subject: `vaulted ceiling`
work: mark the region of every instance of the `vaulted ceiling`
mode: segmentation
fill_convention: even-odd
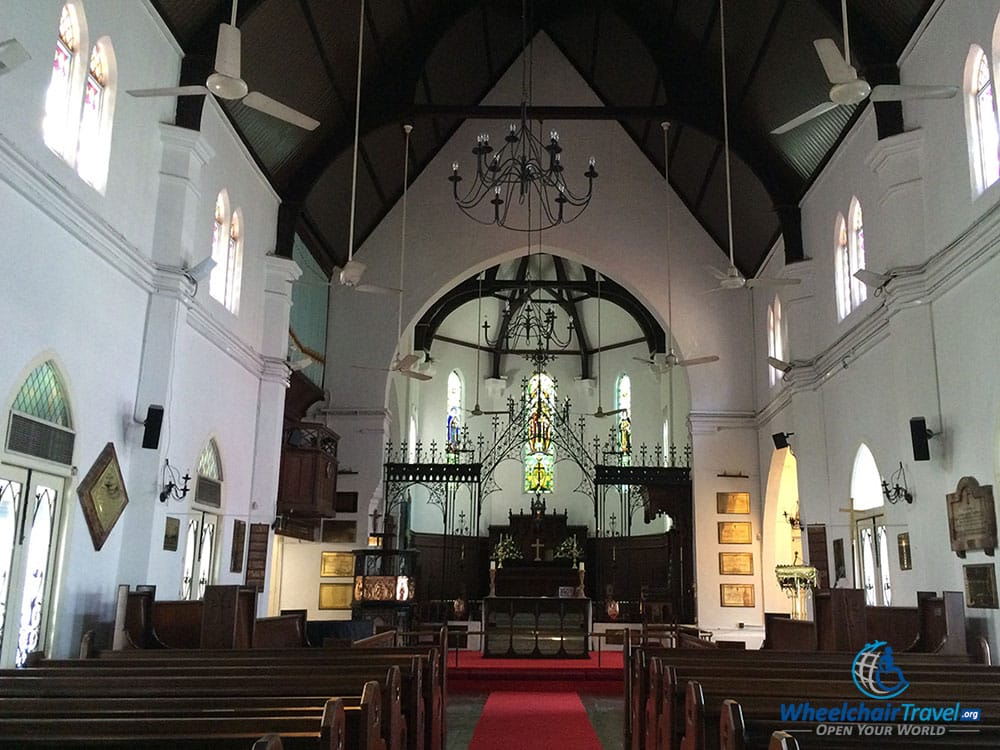
[[[670,119],[670,180],[673,188],[725,253],[727,248],[719,0],[528,0],[528,36],[543,30],[602,101],[603,109],[561,113],[567,117],[617,120],[661,173],[665,154],[659,122]],[[902,131],[902,108],[897,102],[839,107],[781,136],[771,130],[828,98],[830,88],[812,43],[817,38],[843,39],[840,0],[725,0],[726,34],[736,261],[744,275],[756,273],[778,235],[784,232],[787,261],[803,257],[797,204],[861,109],[875,105],[880,138]],[[223,102],[237,130],[282,199],[277,250],[290,254],[293,233],[299,233],[327,272],[347,260],[360,0],[241,0],[236,21],[243,34],[243,77],[252,89],[263,92],[321,121],[316,132],[301,130],[235,102]],[[413,123],[411,181],[429,163],[465,119],[484,116],[478,104],[521,53],[522,0],[370,0],[366,3],[355,246],[359,246],[402,194],[402,124]],[[870,84],[898,82],[897,60],[934,0],[848,0],[853,63]],[[231,0],[152,0],[184,51],[181,83],[201,84],[212,70],[219,23],[230,19]],[[198,128],[203,97],[179,98],[177,124]],[[547,103],[532,101],[542,118]]]

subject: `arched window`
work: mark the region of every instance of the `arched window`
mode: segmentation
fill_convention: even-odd
[[[85,43],[85,26],[81,8],[75,3],[68,3],[63,6],[60,17],[56,42],[52,74],[46,96],[43,123],[43,139],[48,147],[71,163],[75,152],[79,92],[83,72],[80,51]]]
[[[838,214],[835,226],[835,288],[837,304],[838,320],[843,320],[851,311],[850,290],[851,284],[849,250],[846,221],[843,214]]]
[[[7,440],[7,450],[44,459],[71,466],[75,438],[65,391],[54,363],[50,360],[39,365],[30,373],[13,401]]]
[[[616,410],[621,410],[618,415],[619,450],[622,454],[622,465],[630,465],[631,459],[632,438],[631,423],[631,385],[629,375],[622,373],[617,380],[615,393],[616,401],[615,406]]]
[[[108,38],[104,37],[95,44],[90,56],[84,92],[83,107],[80,121],[77,169],[81,177],[96,189],[103,192],[106,185],[111,139],[115,93],[115,63],[113,49]]]
[[[552,442],[552,416],[555,406],[555,382],[547,373],[535,373],[527,383],[525,395],[525,407],[527,411],[527,433],[525,437],[524,481],[525,493],[552,493],[554,486],[555,451]]]
[[[970,49],[966,65],[966,125],[974,194],[981,193],[1000,178],[1000,139],[994,90],[988,57],[980,46],[973,44]]]
[[[454,370],[448,375],[446,403],[447,408],[446,423],[446,449],[449,454],[449,460],[454,460],[458,457],[455,452],[460,448],[461,438],[462,416],[463,386],[461,378],[458,372]]]
[[[243,220],[239,209],[230,212],[228,192],[222,189],[217,197],[214,215],[212,246],[212,257],[215,262],[209,281],[210,295],[225,306],[234,315],[238,314],[241,289],[243,242]]]
[[[221,507],[223,474],[221,458],[217,444],[213,438],[206,445],[198,459],[197,480],[195,491],[195,502],[217,508]]]
[[[209,291],[211,296],[224,304],[226,287],[226,257],[228,253],[228,234],[229,202],[227,190],[223,190],[218,193],[214,211],[212,239],[212,257],[215,263],[210,275],[209,284]]]
[[[851,307],[854,309],[861,305],[867,298],[867,288],[854,274],[866,267],[862,209],[857,198],[852,198],[849,213],[850,227],[849,246]]]
[[[786,355],[784,343],[782,312],[780,299],[776,296],[768,309],[768,348],[769,356],[782,360],[786,359]],[[781,371],[769,364],[769,383],[773,386],[778,382],[781,376]]]

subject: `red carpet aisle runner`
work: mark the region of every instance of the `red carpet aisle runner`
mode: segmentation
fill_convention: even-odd
[[[503,691],[490,694],[475,730],[469,750],[551,750],[555,749],[580,750],[601,750],[601,745],[578,695],[572,692],[509,692]]]
[[[621,694],[623,690],[623,671],[622,654],[618,652],[603,653],[599,665],[596,653],[588,659],[522,659],[484,658],[476,652],[459,652],[457,665],[454,652],[448,655],[448,691],[471,693],[487,693],[495,690],[569,692],[579,692],[595,694]]]

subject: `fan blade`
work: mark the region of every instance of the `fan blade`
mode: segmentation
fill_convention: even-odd
[[[826,101],[796,117],[771,131],[771,134],[776,135],[783,134],[831,110],[835,109],[838,105],[831,101]]]
[[[399,370],[398,373],[406,377],[420,381],[428,381],[432,379],[432,375],[411,370]]]
[[[650,358],[645,358],[637,357],[633,356],[632,359],[639,362],[649,365],[654,365],[655,361]]]
[[[356,291],[365,293],[386,294],[397,294],[401,292],[399,289],[369,284],[358,284],[353,287]]]
[[[767,359],[769,365],[780,371],[787,373],[792,367],[791,363],[782,360],[769,355]]]
[[[801,283],[801,279],[797,278],[765,278],[751,278],[746,281],[747,288],[764,287],[793,286]]]
[[[214,72],[236,79],[240,79],[241,59],[241,33],[239,29],[227,23],[220,23],[214,67]]]
[[[311,131],[316,129],[320,122],[259,92],[250,92],[242,99],[242,103],[252,108],[301,128]]]
[[[825,38],[814,40],[814,45],[828,80],[834,85],[853,81],[858,78],[856,68],[848,64],[837,45],[832,39]]]
[[[420,361],[420,356],[416,354],[411,353],[399,359],[393,364],[392,369],[398,371],[406,370],[416,364]]]
[[[728,278],[729,275],[725,272],[711,265],[705,264],[705,268],[711,273],[713,277],[720,281],[724,279]]]
[[[685,367],[700,365],[719,361],[719,357],[716,355],[708,355],[706,356],[681,360],[676,363],[678,366]]]
[[[959,87],[946,85],[937,86],[927,85],[890,85],[884,84],[873,87],[869,98],[876,102],[912,100],[917,99],[946,99],[954,97],[959,91]]]
[[[624,412],[628,410],[624,409],[618,409],[607,411],[603,411],[599,406],[597,411],[591,415],[597,418],[602,418],[615,415]]]
[[[355,365],[349,365],[353,369],[359,369],[376,371],[383,372],[391,372],[390,369],[371,366]]]
[[[208,88],[202,85],[189,85],[187,86],[133,90],[128,90],[127,93],[134,97],[158,97],[175,96],[202,95],[210,93]]]

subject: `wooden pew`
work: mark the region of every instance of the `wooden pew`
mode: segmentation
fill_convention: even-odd
[[[155,706],[170,700],[179,711],[187,700],[193,700],[199,714],[204,714],[214,706],[216,717],[226,717],[237,712],[250,719],[269,716],[273,710],[268,704],[276,699],[284,699],[286,710],[275,712],[277,718],[292,720],[297,712],[315,718],[317,706],[324,706],[328,696],[339,695],[345,716],[345,728],[349,747],[356,745],[379,750],[402,750],[406,736],[405,724],[400,708],[400,677],[398,667],[391,667],[383,679],[384,689],[375,681],[366,680],[368,673],[331,677],[326,674],[233,676],[141,676],[126,674],[81,679],[83,671],[32,669],[1,671],[0,677],[0,715],[7,724],[0,723],[0,738],[5,736],[5,726],[15,732],[16,727],[10,723],[30,713],[45,714],[46,706],[69,699],[79,699],[77,719],[90,721],[92,717],[116,707],[99,701],[116,698],[132,701],[136,712],[148,705],[147,715],[160,717]],[[99,718],[108,723],[128,716],[118,703],[116,714]],[[68,719],[69,706],[60,709],[63,715],[48,718]],[[33,699],[40,704],[29,711],[25,704]],[[240,707],[240,699],[262,698],[257,704],[250,700]],[[250,733],[258,736],[264,732],[255,727]],[[102,731],[112,732],[112,728],[102,726]],[[69,731],[64,725],[59,731]]]
[[[244,750],[252,743],[255,750],[262,748],[292,750],[345,750],[354,746],[381,749],[378,745],[354,745],[346,731],[344,706],[338,699],[330,699],[324,706],[321,714],[305,716],[202,716],[195,711],[153,717],[142,714],[142,705],[134,706],[132,713],[108,719],[82,716],[20,714],[16,715],[0,715],[0,748],[41,750],[104,747],[135,748],[139,750],[158,750],[162,748],[192,749],[210,747],[214,750]],[[52,699],[41,699],[38,703],[53,703]],[[284,739],[276,742],[275,735],[283,735]]]
[[[649,679],[650,691],[645,708],[646,748],[672,748],[678,746],[682,731],[676,717],[684,714],[684,680],[698,678],[710,702],[752,695],[770,704],[772,710],[782,702],[798,702],[801,698],[857,701],[860,697],[844,664],[849,655],[844,654],[840,664],[813,664],[812,655],[798,657],[800,661],[775,668],[768,659],[761,663],[745,662],[741,664],[682,662],[675,653],[671,660],[678,666],[662,665],[657,657],[650,660]],[[1000,686],[1000,670],[980,665],[959,665],[926,661],[903,666],[912,684],[906,696],[931,704],[937,699],[947,706],[960,699],[971,705],[983,703],[982,697],[995,694]],[[658,697],[652,693],[659,687],[664,695]],[[962,670],[956,674],[956,666]]]
[[[242,665],[279,670],[295,665],[301,669],[339,670],[377,664],[388,666],[394,664],[407,665],[403,681],[403,705],[411,707],[404,712],[410,718],[409,749],[443,750],[446,736],[445,712],[446,704],[446,679],[441,650],[435,647],[410,647],[350,649],[331,648],[234,650],[209,650],[203,649],[104,651],[92,652],[93,659],[75,660],[46,660],[33,657],[28,664],[56,666],[72,669],[93,669],[99,667],[118,669],[137,669],[147,665],[161,668],[182,665],[192,668],[213,668]],[[408,675],[413,672],[413,658],[419,659],[421,678],[414,684]],[[418,713],[422,714],[418,721],[412,718]]]

